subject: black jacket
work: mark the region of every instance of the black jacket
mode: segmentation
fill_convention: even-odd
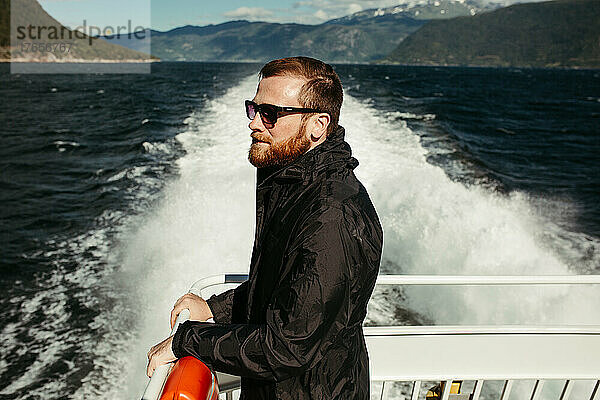
[[[212,297],[207,301],[214,315],[215,324],[188,321],[180,326],[173,339],[173,351],[178,358],[189,355],[195,356],[215,370],[242,377],[242,399],[369,399],[369,380],[368,357],[362,330],[362,325],[378,272],[382,249],[383,233],[375,210],[365,189],[355,176],[353,170],[358,164],[344,138],[344,129],[340,127],[321,144],[284,167],[257,169],[256,232],[248,280],[237,288]]]

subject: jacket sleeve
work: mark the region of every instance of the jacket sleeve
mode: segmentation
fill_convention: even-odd
[[[347,326],[350,310],[350,264],[362,262],[357,257],[363,253],[357,248],[359,241],[353,234],[353,229],[345,222],[342,210],[336,207],[330,207],[318,215],[314,215],[302,224],[289,250],[283,269],[285,275],[284,282],[273,296],[266,314],[266,323],[254,325],[246,324],[214,324],[189,321],[181,325],[174,336],[173,351],[178,358],[189,355],[196,357],[215,370],[245,377],[275,381],[281,381],[291,376],[300,374],[318,362],[339,333]]]
[[[213,315],[213,318],[216,323],[221,323],[228,324],[232,322],[232,319],[234,304],[245,304],[247,301],[247,293],[248,281],[245,281],[237,287],[224,292],[218,295],[211,296],[207,301],[207,303]]]

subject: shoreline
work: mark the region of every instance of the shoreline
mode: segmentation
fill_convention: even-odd
[[[0,64],[8,64],[12,63],[27,64],[132,64],[175,63],[229,63],[252,64],[261,63],[264,61],[242,60],[171,60],[149,59],[138,60],[134,59],[118,60],[94,59],[96,60],[76,59],[63,60],[59,59],[52,60],[4,59],[0,59]],[[481,68],[504,69],[536,69],[559,70],[600,70],[600,66],[534,66],[528,65],[524,66],[518,65],[485,65],[435,64],[403,64],[399,63],[365,62],[331,61],[330,63],[336,65],[367,65],[376,66],[409,67],[438,68]]]
[[[145,60],[100,60],[73,59],[65,60],[36,60],[18,59],[14,60],[10,59],[0,59],[0,63],[19,63],[26,64],[24,63],[39,64],[88,64],[103,63],[110,64],[125,63],[129,64],[136,63],[151,63],[160,62],[160,60],[145,59]]]

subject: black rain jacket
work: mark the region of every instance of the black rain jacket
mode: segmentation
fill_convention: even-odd
[[[248,280],[236,288],[210,298],[208,302],[216,324],[188,321],[181,325],[174,336],[172,348],[178,358],[193,355],[214,370],[242,377],[242,399],[350,399],[369,400],[369,375],[368,356],[362,329],[362,325],[378,273],[382,249],[383,233],[377,214],[365,189],[352,172],[358,164],[344,138],[344,129],[340,126],[325,141],[286,166],[257,169],[256,230]]]

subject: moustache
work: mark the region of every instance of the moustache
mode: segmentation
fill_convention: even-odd
[[[269,137],[254,133],[253,133],[249,136],[256,141],[264,142],[270,144],[271,144],[271,140]]]

